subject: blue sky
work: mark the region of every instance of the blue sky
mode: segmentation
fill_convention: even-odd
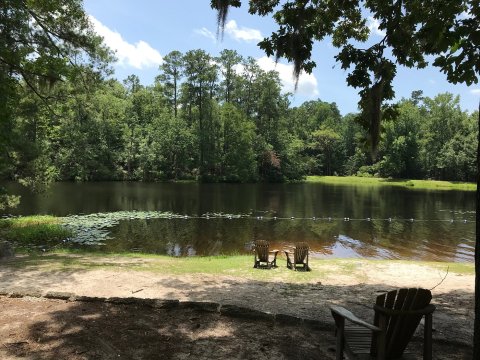
[[[90,16],[97,32],[105,38],[105,42],[117,53],[118,62],[114,65],[116,77],[121,80],[132,74],[138,75],[144,85],[153,83],[163,56],[174,50],[178,50],[184,53],[194,49],[202,49],[216,57],[222,49],[234,49],[244,57],[253,56],[264,70],[275,69],[280,73],[284,91],[293,92],[292,67],[282,58],[276,66],[273,60],[266,57],[256,44],[264,37],[269,36],[276,28],[274,21],[268,17],[259,17],[248,14],[246,6],[230,11],[223,40],[216,40],[216,12],[210,8],[210,0],[162,0],[158,1],[146,0],[84,0],[85,9]],[[356,90],[347,86],[345,79],[347,74],[333,58],[337,52],[328,39],[314,45],[313,58],[317,65],[312,74],[301,76],[298,89],[291,99],[292,105],[298,107],[303,101],[319,99],[337,104],[342,114],[357,111],[358,94]],[[430,67],[420,70],[399,67],[394,84],[397,99],[410,96],[412,90],[423,90],[425,96],[432,97],[439,93],[448,92],[461,96],[461,108],[472,112],[477,109],[480,98],[480,84],[470,86],[449,84],[446,80],[446,76],[436,68]],[[372,40],[381,35],[375,25],[375,21],[371,18]]]

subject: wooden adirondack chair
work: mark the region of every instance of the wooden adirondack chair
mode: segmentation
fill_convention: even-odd
[[[342,360],[344,350],[350,359],[375,359],[379,360],[390,359],[407,359],[404,351],[412,337],[422,317],[425,316],[424,331],[423,360],[432,360],[432,314],[435,309],[434,305],[429,304],[432,298],[430,290],[410,288],[391,291],[377,297],[376,303],[373,307],[375,311],[373,325],[358,318],[348,310],[338,306],[330,306],[335,322],[337,342],[336,343],[336,360]],[[347,326],[344,320],[348,320],[355,326]]]
[[[307,271],[311,270],[308,264],[309,256],[309,245],[306,243],[299,243],[294,247],[293,258],[292,260],[289,251],[284,251],[287,259],[287,267],[296,271],[297,270],[297,266],[301,266],[303,270]]]
[[[268,241],[264,240],[256,240],[254,248],[254,268],[258,268],[262,267],[265,268],[277,267],[276,262],[276,258],[279,250],[269,250],[269,245]],[[270,260],[270,255],[272,255],[272,260]]]

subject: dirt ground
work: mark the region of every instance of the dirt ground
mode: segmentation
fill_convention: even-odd
[[[371,304],[377,293],[399,287],[433,287],[433,302],[437,307],[434,316],[434,359],[470,359],[473,327],[473,276],[450,273],[439,286],[442,275],[435,269],[418,265],[359,264],[354,275],[331,276],[309,283],[291,283],[282,278],[285,271],[267,270],[264,280],[253,280],[236,277],[199,274],[177,276],[138,271],[129,271],[126,267],[127,262],[152,261],[148,259],[117,259],[118,266],[113,269],[59,270],[36,268],[19,268],[0,265],[0,320],[0,359],[274,359],[334,359],[335,338],[333,332],[333,324],[328,305],[340,304],[367,320],[372,318]],[[158,308],[136,304],[122,304],[99,301],[73,301],[32,297],[14,298],[15,294],[45,294],[56,291],[70,293],[76,296],[161,299],[178,300],[182,303],[197,302],[212,302],[224,305],[239,306],[267,313],[298,317],[308,320],[301,324],[292,324],[264,319],[239,318],[217,312],[208,312],[185,306]],[[409,350],[420,359],[422,343],[422,325]],[[363,272],[362,281],[358,282],[358,274]]]

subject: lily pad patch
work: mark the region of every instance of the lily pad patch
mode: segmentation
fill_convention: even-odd
[[[69,242],[86,245],[102,245],[106,240],[110,239],[110,229],[119,224],[120,221],[127,220],[149,219],[170,218],[180,218],[184,216],[168,212],[150,211],[117,211],[119,212],[101,213],[97,213],[85,215],[73,215],[62,218],[62,225],[73,232],[74,236],[68,239]]]

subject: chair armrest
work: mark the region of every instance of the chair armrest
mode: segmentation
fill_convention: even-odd
[[[275,267],[276,265],[276,258],[278,254],[279,250],[273,249],[275,250],[270,250],[268,253],[268,257],[273,256],[273,260]]]
[[[342,307],[338,306],[330,306],[332,313],[350,321],[351,322],[376,332],[380,332],[383,330],[382,329],[378,327],[368,323],[362,320],[357,317],[352,313],[346,309]]]

